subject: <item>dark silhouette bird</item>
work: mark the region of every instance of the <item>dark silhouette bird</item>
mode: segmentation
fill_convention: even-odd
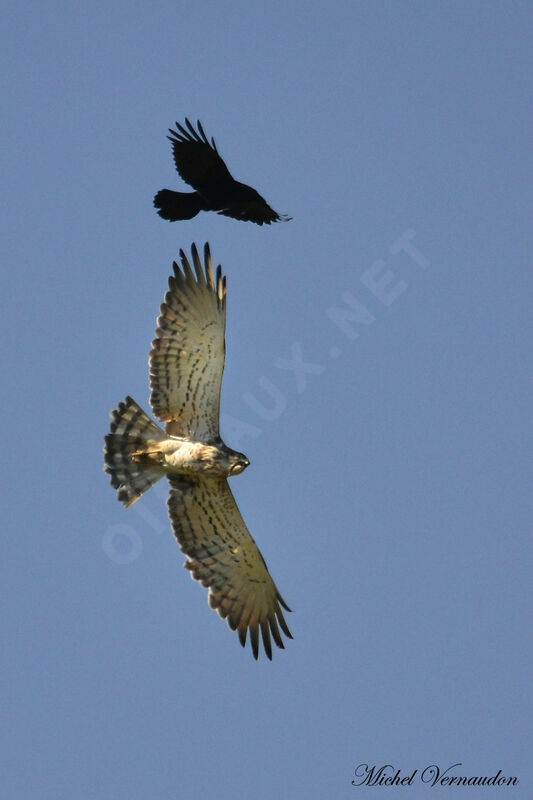
[[[196,131],[187,117],[185,121],[188,130],[176,121],[177,132],[169,128],[170,135],[166,137],[171,141],[176,169],[183,180],[196,190],[192,192],[178,192],[163,188],[155,195],[154,204],[162,218],[171,221],[191,219],[201,211],[215,211],[220,214],[244,221],[250,221],[260,225],[292,219],[274,211],[255,189],[234,179],[227,168],[217,149],[214,138],[209,141],[199,120]]]

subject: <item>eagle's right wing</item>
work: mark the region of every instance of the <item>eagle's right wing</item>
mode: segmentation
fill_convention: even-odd
[[[238,631],[241,644],[245,645],[248,630],[254,658],[258,658],[260,630],[267,658],[272,659],[271,635],[278,647],[284,648],[279,627],[287,637],[292,638],[280,607],[289,610],[269,573],[265,562],[245,524],[226,479],[196,480],[184,476],[168,475],[171,490],[168,502],[169,515],[174,533],[182,550],[189,559],[185,564],[194,578],[209,588],[209,605],[216,609],[222,618],[226,618],[231,629]]]

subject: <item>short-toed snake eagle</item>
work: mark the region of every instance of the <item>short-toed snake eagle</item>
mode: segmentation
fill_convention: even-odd
[[[250,464],[246,456],[227,447],[219,436],[220,393],[225,357],[226,281],[219,266],[214,276],[209,246],[205,244],[204,267],[194,244],[192,248],[193,270],[184,252],[180,250],[181,268],[176,264],[160,312],[149,358],[151,392],[150,403],[156,416],[166,424],[164,432],[129,396],[113,411],[110,432],[105,438],[105,467],[120,500],[128,507],[165,474],[170,484],[168,507],[172,528],[182,550],[189,560],[185,564],[193,577],[209,589],[209,602],[238,634],[241,644],[245,645],[248,631],[254,658],[258,657],[260,632],[267,657],[272,658],[272,638],[278,647],[284,647],[280,631],[292,639],[281,608],[289,610],[270,575],[265,562],[246,526],[226,479],[243,471]]]

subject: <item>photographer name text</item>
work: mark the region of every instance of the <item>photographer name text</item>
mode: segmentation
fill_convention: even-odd
[[[364,763],[359,764],[355,770],[355,777],[351,782],[353,786],[411,786],[417,781],[431,787],[444,786],[514,786],[519,783],[519,778],[505,776],[500,768],[494,775],[486,776],[468,775],[457,775],[457,768],[464,766],[459,762],[442,769],[437,763],[429,765],[422,769],[415,769],[409,773],[402,774],[402,770],[388,764],[370,766]]]

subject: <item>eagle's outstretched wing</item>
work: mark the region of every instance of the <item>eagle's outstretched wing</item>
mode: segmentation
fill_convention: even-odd
[[[195,245],[191,249],[195,274],[184,252],[180,250],[181,268],[174,262],[174,276],[169,277],[169,289],[161,306],[156,332],[149,358],[150,368],[151,405],[156,416],[167,423],[166,430],[169,435],[184,436],[206,442],[219,439],[219,415],[221,386],[225,356],[226,284],[219,265],[214,276],[209,246],[206,242],[203,267]]]
[[[171,135],[167,137],[172,142],[173,155],[176,168],[181,178],[199,192],[208,196],[217,187],[234,181],[224,161],[218,153],[214,138],[209,141],[199,120],[197,123],[198,131],[196,131],[190,121],[185,119],[187,129],[176,121],[176,131],[169,129]]]
[[[258,658],[260,630],[266,655],[272,659],[271,635],[278,647],[284,648],[279,627],[287,637],[292,638],[280,607],[289,610],[270,575],[265,562],[245,524],[226,479],[196,480],[183,476],[169,475],[170,491],[168,506],[172,528],[182,550],[189,559],[185,565],[191,572],[193,577],[209,589],[209,605],[216,609],[222,618],[226,618],[231,629],[238,631],[241,644],[245,645],[248,630],[254,658]]]

